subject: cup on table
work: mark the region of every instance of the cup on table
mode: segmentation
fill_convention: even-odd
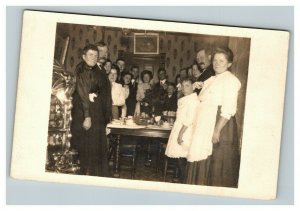
[[[123,117],[119,118],[119,119],[121,123],[121,125],[124,125],[125,123],[125,117]]]
[[[159,125],[160,125],[161,116],[155,116],[154,119],[158,126]]]

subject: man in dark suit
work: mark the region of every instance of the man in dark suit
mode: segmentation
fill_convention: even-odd
[[[101,71],[105,72],[106,74],[106,71],[104,67],[104,65],[108,58],[108,49],[107,45],[104,42],[100,41],[102,42],[98,42],[95,44],[97,47],[99,52],[97,64]]]
[[[165,69],[159,69],[158,72],[158,76],[159,82],[153,85],[153,91],[154,95],[153,99],[154,111],[155,115],[161,115],[163,110],[164,100],[166,98],[167,94],[168,81],[167,80],[167,74]]]
[[[108,60],[108,52],[109,50],[107,44],[102,41],[98,42],[94,45],[97,47],[98,51],[98,56],[97,65],[101,72],[104,78],[104,75],[106,76],[105,79],[107,83],[108,81],[110,86],[110,83],[108,79],[108,75],[106,70],[104,66],[105,64]],[[108,107],[110,102],[109,101],[106,103]],[[107,114],[111,117],[112,114],[111,113]],[[104,72],[105,74],[103,74]]]
[[[164,101],[163,110],[164,111],[171,111],[176,112],[177,110],[177,98],[176,87],[174,83],[169,82],[168,84],[167,91],[167,95]]]
[[[200,63],[203,68],[203,72],[201,74],[195,81],[196,82],[203,82],[210,78],[210,77],[215,75],[215,72],[212,65],[211,61],[212,55],[212,51],[209,49],[203,49],[199,50],[196,57],[196,61],[200,68]],[[195,91],[196,91],[198,95],[202,89],[195,84],[197,83],[194,83],[194,87],[196,87]]]
[[[137,88],[138,84],[140,79],[138,78],[140,77],[139,74],[140,74],[139,67],[135,65],[131,67],[130,73],[131,73],[133,77],[132,78],[131,83],[133,87]]]
[[[203,68],[203,70],[201,75],[198,80],[203,82],[212,76],[215,75],[211,61],[212,55],[212,50],[208,49],[202,49],[200,50],[199,50],[196,57],[196,61],[200,68],[200,64]]]
[[[121,81],[121,75],[123,71],[126,71],[126,64],[124,59],[122,58],[118,58],[116,61],[116,65],[119,67],[120,71],[120,73],[118,77],[118,81]]]

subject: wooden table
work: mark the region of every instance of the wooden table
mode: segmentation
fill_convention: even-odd
[[[107,127],[111,130],[110,133],[111,134],[116,136],[116,149],[115,154],[114,173],[114,177],[118,177],[120,176],[119,169],[120,149],[120,135],[127,136],[150,137],[168,139],[171,131],[171,129],[150,128],[142,128],[138,129],[126,128],[119,128],[111,127],[109,124]]]

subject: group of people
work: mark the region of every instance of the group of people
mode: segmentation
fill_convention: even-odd
[[[175,83],[169,82],[167,80],[167,72],[163,68],[158,70],[158,74],[159,82],[155,83],[153,81],[153,73],[149,70],[144,70],[140,73],[139,66],[132,66],[128,72],[125,67],[125,61],[121,59],[118,59],[115,64],[107,65],[107,61],[104,66],[112,88],[112,119],[119,119],[120,117],[133,116],[141,114],[146,116],[157,115],[162,115],[162,111],[171,111],[176,112],[177,108],[177,95]]]
[[[206,49],[199,50],[196,61],[190,68],[183,69],[177,77],[175,83],[169,82],[166,70],[162,68],[157,71],[158,82],[154,84],[152,71],[144,70],[140,73],[139,66],[133,66],[128,70],[124,59],[119,59],[114,63],[108,59],[108,47],[102,41],[93,45],[88,45],[83,49],[82,60],[77,66],[75,71],[76,87],[73,97],[71,132],[72,133],[71,144],[74,149],[78,150],[81,169],[81,174],[99,176],[109,176],[107,154],[107,148],[106,125],[113,119],[140,114],[151,115],[162,115],[163,111],[176,111],[176,119],[169,138],[165,154],[169,157],[177,159],[182,182],[190,184],[196,184],[233,187],[237,187],[239,164],[239,145],[236,122],[234,116],[236,112],[238,91],[241,85],[239,81],[230,71],[233,60],[233,52],[229,49],[217,48],[214,53]]]
[[[181,81],[181,89],[184,96],[178,100],[178,104],[177,117],[169,138],[165,154],[169,157],[177,159],[181,182],[190,184],[206,185],[228,187],[237,187],[238,183],[240,158],[239,153],[239,143],[235,115],[237,108],[237,103],[238,93],[242,83],[230,72],[230,68],[233,62],[233,52],[228,48],[217,48],[213,53],[209,54],[204,51],[200,51],[197,56],[197,60],[204,63],[204,71],[195,79],[186,78]],[[194,66],[193,73],[197,71]]]

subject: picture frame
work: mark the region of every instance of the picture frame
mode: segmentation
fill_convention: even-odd
[[[159,54],[159,34],[157,33],[134,33],[134,54]]]

